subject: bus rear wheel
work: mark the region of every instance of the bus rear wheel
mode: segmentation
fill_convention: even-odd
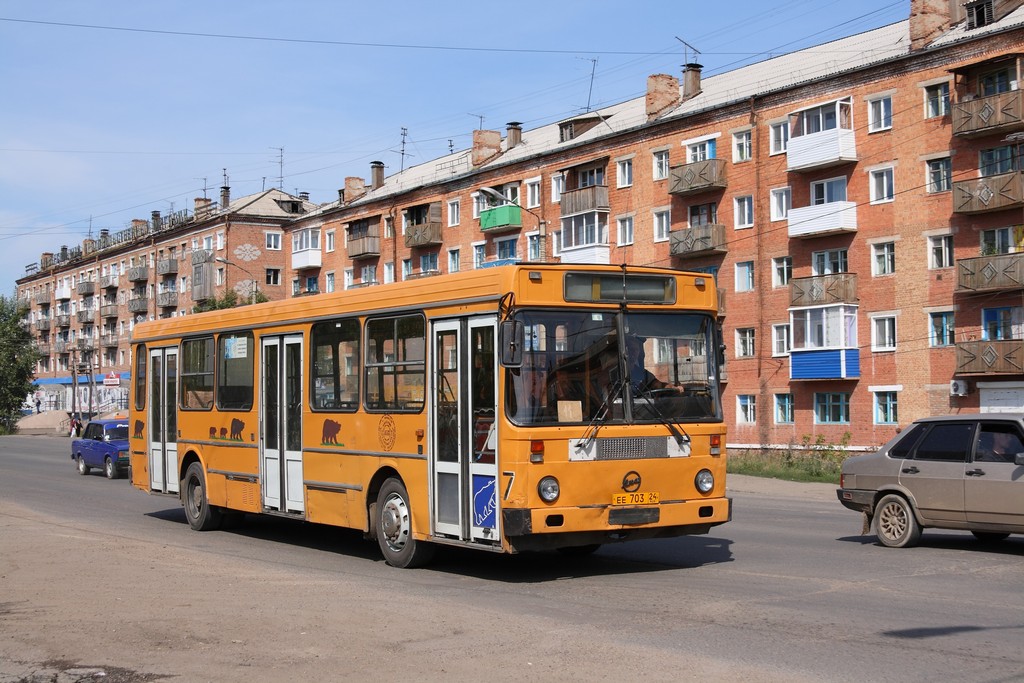
[[[184,508],[186,517],[192,529],[199,531],[215,530],[221,526],[222,514],[220,510],[211,506],[206,493],[205,478],[202,466],[199,462],[193,462],[188,467],[181,486]]]
[[[389,478],[384,483],[378,495],[374,522],[377,541],[385,560],[389,565],[400,568],[412,568],[422,566],[432,559],[435,549],[433,545],[415,540],[412,535],[411,512],[407,490],[398,478]]]

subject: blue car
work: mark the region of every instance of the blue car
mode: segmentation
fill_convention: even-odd
[[[102,468],[108,479],[115,479],[129,470],[128,421],[123,419],[92,420],[85,427],[80,438],[73,440],[71,446],[71,459],[76,462],[79,473],[86,476],[92,468]]]

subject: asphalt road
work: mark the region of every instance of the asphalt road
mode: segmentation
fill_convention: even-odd
[[[607,546],[590,558],[571,560],[556,554],[508,556],[445,549],[428,569],[397,570],[383,564],[374,545],[353,532],[271,518],[249,518],[238,528],[208,533],[191,532],[175,498],[144,495],[125,482],[77,474],[70,460],[66,438],[0,436],[0,681],[97,681],[183,681],[478,680],[501,681],[1001,681],[1024,680],[1024,536],[986,547],[964,532],[926,531],[919,548],[890,550],[861,535],[861,518],[838,504],[831,487],[733,477],[734,520],[704,536]]]

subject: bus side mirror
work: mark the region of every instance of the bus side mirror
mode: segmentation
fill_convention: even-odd
[[[499,332],[500,362],[503,367],[512,368],[521,367],[523,362],[523,351],[525,340],[525,327],[522,321],[516,320],[507,320],[500,323]]]

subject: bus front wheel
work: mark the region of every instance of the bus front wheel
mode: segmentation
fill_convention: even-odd
[[[183,503],[187,519],[192,529],[199,531],[215,530],[220,527],[222,516],[220,510],[210,506],[206,492],[205,478],[202,466],[199,462],[193,462],[188,467],[182,483]]]
[[[421,566],[430,561],[435,551],[434,545],[415,540],[412,535],[411,512],[407,490],[401,481],[395,478],[390,478],[385,481],[378,495],[374,522],[376,538],[385,560],[389,565],[400,568],[411,568]]]

